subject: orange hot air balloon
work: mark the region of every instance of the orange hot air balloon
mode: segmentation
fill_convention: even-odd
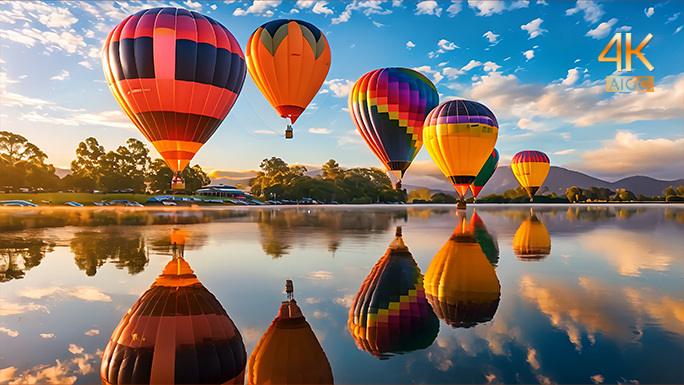
[[[280,19],[268,22],[259,27],[250,37],[246,49],[248,70],[258,88],[281,117],[290,119],[291,124],[295,123],[321,87],[330,68],[331,54],[327,40],[320,30],[312,24],[299,20]],[[289,124],[285,138],[292,138],[292,128]]]
[[[248,384],[334,384],[333,377],[329,362],[318,340],[294,299],[282,302],[278,315],[261,338],[248,361]]]
[[[531,200],[537,190],[541,187],[548,174],[550,167],[550,162],[548,157],[545,153],[538,151],[521,151],[514,156],[511,162],[511,170],[520,184],[527,192]]]
[[[474,101],[464,100],[453,100],[442,103],[436,107],[427,115],[423,128],[423,143],[431,157],[459,194],[462,202],[469,187],[493,152],[498,136],[498,122],[492,111],[482,104]]]
[[[218,300],[202,285],[186,261],[180,257],[171,260],[149,289],[140,297],[116,327],[104,351],[100,371],[103,384],[243,384],[247,356],[241,335]]]
[[[108,85],[124,111],[142,133],[153,145],[174,173],[173,188],[184,188],[180,174],[197,152],[209,139],[230,111],[242,88],[246,74],[246,67],[243,52],[234,36],[222,25],[213,19],[193,11],[170,7],[143,10],[126,18],[111,31],[106,39],[102,52],[103,66]]]
[[[532,213],[531,217],[521,223],[514,236],[513,243],[513,250],[518,259],[523,260],[540,260],[545,258],[550,254],[551,244],[550,234],[544,224]]]
[[[438,252],[431,262],[425,275],[424,280],[426,297],[438,317],[453,327],[470,327],[480,323],[490,321],[494,316],[498,307],[500,296],[500,284],[494,268],[487,259],[475,237],[466,227],[464,215],[449,239]]]

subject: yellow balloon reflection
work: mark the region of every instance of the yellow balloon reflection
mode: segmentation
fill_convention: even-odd
[[[429,347],[434,342],[439,330],[439,322],[426,300],[422,274],[407,246],[403,242],[401,227],[397,227],[396,237],[380,260],[375,265],[356,295],[350,308],[348,324],[351,333],[359,349],[367,351],[377,358],[386,359],[393,355]]]
[[[449,239],[438,252],[431,262],[425,275],[425,290],[427,299],[438,317],[453,327],[471,327],[484,322],[490,321],[494,316],[497,310],[500,298],[500,284],[494,268],[485,255],[475,236],[465,222],[465,216],[463,216]]]
[[[282,302],[278,315],[261,338],[248,361],[248,384],[333,384],[333,376],[329,362],[318,340],[294,299]]]
[[[550,234],[544,224],[540,222],[536,215],[531,212],[531,217],[521,223],[514,236],[513,243],[513,250],[518,259],[523,260],[540,260],[545,258],[550,254],[551,244]]]
[[[116,327],[104,351],[100,371],[103,384],[243,384],[245,366],[247,358],[242,338],[238,330],[214,295],[202,285],[182,255],[187,233],[180,231],[171,234],[174,256],[151,286],[136,302]]]

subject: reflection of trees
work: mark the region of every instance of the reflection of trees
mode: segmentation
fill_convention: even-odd
[[[164,234],[149,241],[149,245],[151,250],[158,254],[171,256],[173,253],[173,243],[172,236],[173,232],[165,232]],[[194,250],[199,249],[204,246],[208,237],[206,233],[200,232],[194,227],[192,231],[188,231],[182,242],[184,250]]]
[[[289,250],[298,238],[311,238],[326,239],[329,252],[334,253],[340,245],[343,234],[353,236],[366,236],[371,232],[383,232],[388,230],[394,221],[407,218],[406,210],[383,210],[373,211],[352,209],[348,210],[334,210],[302,208],[303,209],[263,210],[255,213],[261,237],[261,244],[265,253],[275,258],[288,254]]]
[[[54,242],[38,239],[18,237],[12,237],[10,238],[0,237],[0,282],[7,282],[13,279],[20,279],[24,277],[26,271],[32,269],[40,264],[46,253],[51,252],[55,246]]]
[[[85,271],[87,276],[94,276],[99,268],[107,262],[113,262],[117,269],[127,268],[129,274],[136,274],[142,272],[149,261],[145,246],[145,240],[139,232],[127,233],[117,229],[109,232],[83,231],[75,233],[70,243],[70,248],[74,256],[75,262],[79,269]]]

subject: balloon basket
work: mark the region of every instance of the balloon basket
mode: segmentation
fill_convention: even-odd
[[[173,180],[172,178],[171,186],[172,190],[184,190],[185,188],[185,184],[183,180],[180,176],[174,176]]]
[[[456,205],[457,210],[466,210],[466,202],[463,200],[459,200],[457,203],[457,207]]]
[[[286,130],[285,133],[285,138],[288,139],[292,139],[293,137],[293,130],[291,125],[288,125]]]

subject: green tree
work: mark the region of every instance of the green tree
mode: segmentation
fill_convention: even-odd
[[[673,186],[670,186],[662,190],[662,196],[666,197],[669,196],[673,196],[677,195],[677,193]]]
[[[457,201],[456,197],[452,195],[443,193],[437,193],[433,195],[432,194],[431,201],[434,203],[456,203]]]
[[[36,145],[31,143],[23,136],[6,131],[0,131],[0,160],[7,162],[9,166],[13,166],[22,161],[29,162],[38,165],[44,164],[44,162],[47,158],[47,155],[39,149]]]
[[[168,166],[164,160],[160,158],[155,158],[150,164],[147,180],[149,183],[149,189],[155,192],[162,192],[170,190],[173,176],[173,172]],[[188,166],[180,173],[185,183],[185,192],[193,193],[198,189],[211,183],[210,179],[200,166],[196,164],[192,167]]]
[[[6,186],[11,189],[22,188],[43,189],[50,190],[56,187],[59,179],[55,174],[55,169],[53,165],[44,163],[48,156],[34,144],[29,142],[25,137],[6,131],[0,131],[0,187]]]
[[[633,192],[630,191],[625,189],[616,189],[616,198],[619,200],[624,202],[629,201],[633,201],[637,200],[637,199]]]
[[[681,185],[677,187],[676,192],[677,196],[684,197],[684,186]]]
[[[327,179],[331,179],[335,180],[343,176],[344,172],[338,163],[335,160],[331,159],[325,163],[322,167],[323,177]]]
[[[80,142],[76,150],[76,159],[71,162],[71,168],[73,175],[91,179],[94,183],[98,182],[101,175],[101,168],[100,161],[105,154],[105,150],[94,137],[90,137],[85,140],[86,141]]]
[[[429,201],[431,197],[429,189],[417,189],[410,191],[408,194],[408,202],[412,202],[416,200],[423,201]]]
[[[583,194],[582,189],[577,187],[578,186],[572,186],[566,190],[566,194],[565,194],[567,198],[571,203],[575,203],[585,201],[585,198]]]

